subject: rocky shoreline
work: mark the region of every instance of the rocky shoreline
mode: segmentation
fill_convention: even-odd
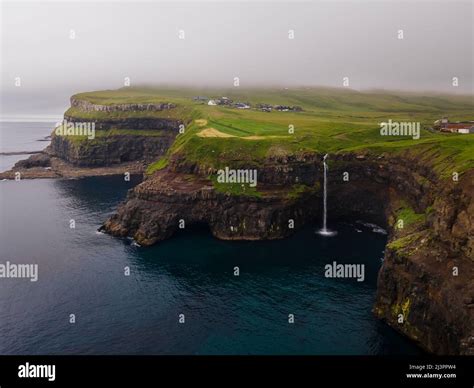
[[[83,99],[79,99],[73,96],[70,100],[71,107],[77,108],[85,112],[118,112],[141,111],[160,111],[174,109],[177,105],[170,103],[166,103],[154,104],[150,103],[142,104],[137,103],[119,104],[111,104],[107,105],[103,104],[95,104]]]
[[[122,175],[126,173],[133,175],[145,173],[146,164],[142,161],[136,161],[116,164],[109,166],[83,167],[72,164],[50,153],[49,148],[44,151],[33,155],[30,158],[17,162],[12,169],[0,173],[0,180],[29,179],[46,179],[59,178],[72,179],[93,176]]]

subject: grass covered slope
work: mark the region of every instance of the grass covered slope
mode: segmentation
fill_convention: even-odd
[[[178,118],[187,123],[185,133],[179,135],[165,158],[150,166],[148,171],[152,172],[167,165],[167,160],[173,153],[179,153],[189,161],[214,167],[257,164],[273,155],[286,155],[304,151],[323,153],[353,152],[394,153],[418,158],[429,165],[441,176],[448,176],[454,171],[461,173],[474,167],[474,135],[442,134],[426,130],[438,119],[446,115],[453,121],[474,119],[474,102],[472,96],[426,95],[407,93],[373,92],[359,92],[347,89],[310,88],[270,89],[221,89],[124,88],[117,90],[82,93],[73,97],[101,105],[138,103],[175,103],[177,108],[158,112],[143,111],[131,112],[82,112],[75,108],[68,109],[67,115],[78,119],[91,120],[128,117],[157,117]],[[422,128],[419,140],[409,137],[380,135],[380,123],[389,120],[401,122],[419,122]],[[206,101],[194,101],[193,96],[204,96],[211,99],[225,96],[233,100],[250,103],[253,108],[244,110],[225,106],[208,106]],[[298,106],[304,110],[300,112],[263,112],[255,108],[259,104]]]

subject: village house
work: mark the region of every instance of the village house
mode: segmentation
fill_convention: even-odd
[[[233,101],[227,97],[223,97],[219,98],[211,99],[208,101],[208,105],[232,105],[232,103]]]
[[[271,105],[262,103],[260,103],[255,106],[260,110],[266,112],[271,112],[273,108]]]
[[[221,97],[221,98],[216,100],[217,104],[220,105],[231,105],[233,101],[227,97]]]
[[[239,109],[250,109],[250,105],[251,104],[247,103],[238,102],[234,104],[235,107]]]
[[[474,121],[456,122],[449,122],[448,117],[443,118],[434,122],[434,128],[442,132],[454,133],[467,134],[474,133]]]
[[[273,108],[276,110],[281,111],[288,112],[286,111],[291,111],[298,112],[302,111],[302,108],[298,106],[291,106],[275,105]]]
[[[303,110],[301,107],[297,106],[293,106],[275,105],[274,106],[264,103],[260,103],[256,105],[257,109],[264,112],[272,112],[272,110],[275,110],[285,112],[291,111],[294,112],[299,112]]]

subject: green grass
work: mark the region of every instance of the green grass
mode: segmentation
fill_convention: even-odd
[[[405,206],[399,210],[398,209],[397,216],[397,221],[399,220],[403,220],[404,227],[406,227],[410,225],[422,222],[424,222],[426,218],[426,214],[424,213],[415,213],[415,212],[412,208],[405,204]]]
[[[88,139],[88,136],[63,136],[66,138],[72,143],[79,146],[80,145],[86,147],[96,144],[105,140],[109,137],[120,136],[138,136],[157,137],[164,136],[163,132],[160,131],[148,130],[122,129],[112,129],[108,130],[95,130],[94,139]]]
[[[157,118],[175,120],[181,120],[186,121],[192,118],[194,113],[192,107],[180,105],[173,109],[158,111],[137,111],[133,112],[121,111],[108,112],[104,111],[100,111],[86,112],[74,107],[69,108],[65,113],[66,116],[79,120],[90,121],[96,121],[114,119],[141,118]]]
[[[313,187],[301,184],[294,184],[288,192],[287,197],[290,199],[295,199],[300,198],[303,194],[308,193],[313,193],[319,191],[319,183],[316,183]]]
[[[157,161],[151,164],[147,167],[146,173],[149,175],[150,175],[157,171],[164,169],[168,164],[168,159],[166,158],[162,158]]]
[[[132,135],[135,136],[148,136],[157,137],[164,136],[164,132],[153,130],[131,129],[118,129],[114,128],[106,131],[102,130],[95,130],[95,137],[121,136],[128,136]]]
[[[397,238],[399,239],[394,240],[388,244],[387,245],[388,248],[393,250],[397,250],[398,251],[408,247],[409,246],[415,241],[419,239],[423,234],[425,232],[416,232],[403,237]]]
[[[222,183],[217,181],[217,175],[213,175],[209,177],[216,191],[222,193],[230,195],[242,196],[255,197],[260,198],[262,195],[257,189],[256,187],[252,187],[246,183]]]
[[[463,96],[384,92],[361,92],[345,89],[315,88],[265,89],[221,89],[161,88],[143,87],[85,93],[80,94],[75,97],[102,104],[171,102],[177,104],[177,108],[161,112],[99,112],[85,113],[72,108],[66,113],[78,118],[99,120],[103,119],[133,117],[159,117],[184,120],[187,131],[179,136],[167,154],[180,153],[188,160],[209,167],[236,166],[257,167],[270,156],[310,152],[324,153],[367,152],[377,155],[388,153],[410,158],[415,158],[428,165],[443,178],[449,177],[455,171],[461,174],[465,171],[474,167],[474,135],[443,134],[422,130],[420,139],[416,140],[409,137],[385,137],[380,135],[380,122],[389,120],[419,122],[424,129],[441,117],[446,116],[453,120],[474,120],[474,102],[472,96]],[[226,96],[236,101],[248,101],[254,106],[258,103],[297,105],[303,107],[303,112],[261,112],[255,109],[241,110],[219,106],[209,106],[205,103],[192,101],[192,97],[198,95],[211,98]],[[196,135],[208,126],[233,137],[229,138],[204,138]],[[200,127],[193,122],[197,119],[206,119],[208,124]],[[294,127],[294,135],[287,132],[290,125]],[[257,140],[247,140],[249,136],[263,137]]]

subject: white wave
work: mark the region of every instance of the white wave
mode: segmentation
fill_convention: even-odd
[[[375,233],[387,235],[387,231],[383,228],[375,224],[361,221],[357,221],[355,222],[365,227],[370,229]]]

